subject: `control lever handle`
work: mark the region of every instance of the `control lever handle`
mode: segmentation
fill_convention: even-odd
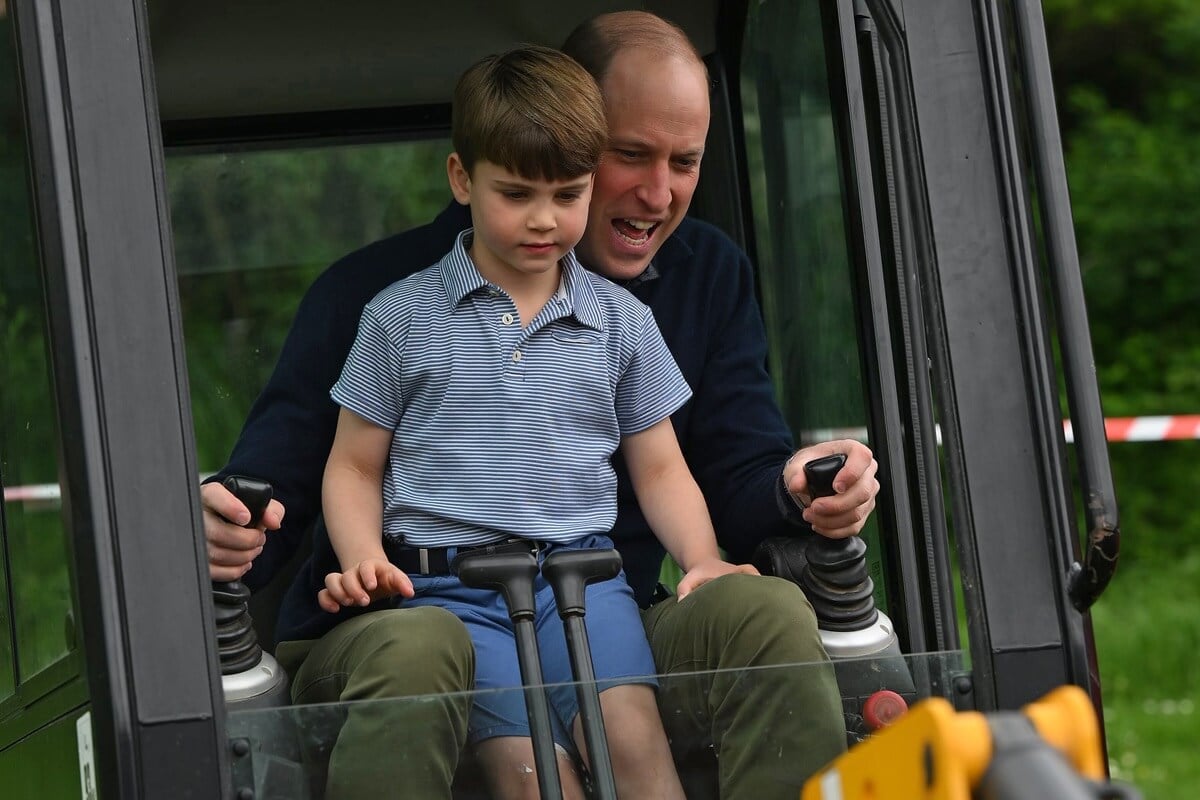
[[[562,793],[552,732],[550,707],[544,689],[535,622],[534,582],[539,570],[538,561],[532,553],[485,553],[468,551],[454,559],[451,567],[465,586],[476,588],[495,588],[503,594],[513,626],[517,649],[518,663],[524,689],[541,800],[561,800]]]
[[[271,707],[286,702],[288,691],[287,677],[272,657],[261,649],[248,607],[250,591],[241,581],[212,581],[218,654],[226,703],[238,703],[245,707]],[[258,527],[273,495],[273,487],[267,482],[242,476],[228,476],[221,484],[246,505],[251,514],[244,528]]]
[[[588,753],[596,800],[617,800],[617,790],[585,623],[585,594],[587,584],[612,579],[619,574],[622,564],[621,555],[614,549],[594,549],[590,550],[559,550],[547,556],[542,566],[542,574],[554,591],[558,612],[563,624]]]

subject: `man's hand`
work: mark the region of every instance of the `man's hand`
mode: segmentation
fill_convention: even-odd
[[[876,476],[878,465],[870,449],[856,440],[837,440],[807,447],[796,452],[785,466],[783,476],[789,492],[807,506],[802,515],[817,533],[829,538],[839,539],[859,534],[875,505],[875,499],[880,487]],[[806,462],[843,452],[847,457],[846,463],[834,478],[833,484],[836,494],[828,497],[812,499],[803,468]]]
[[[754,566],[747,564],[735,565],[713,557],[697,564],[688,570],[676,587],[677,599],[682,600],[692,591],[698,588],[705,583],[726,574],[739,574],[760,575],[759,571]]]
[[[398,595],[412,598],[414,591],[411,581],[405,573],[386,559],[365,559],[351,569],[341,573],[330,573],[325,576],[325,587],[318,594],[318,602],[321,608],[330,613],[337,613],[341,608],[354,605],[366,606],[374,601]]]
[[[210,576],[212,580],[226,582],[240,579],[251,567],[253,560],[261,553],[266,540],[266,531],[279,529],[283,519],[284,507],[278,500],[271,500],[258,526],[254,528],[241,527],[250,521],[250,512],[242,502],[217,481],[201,485],[201,497]]]

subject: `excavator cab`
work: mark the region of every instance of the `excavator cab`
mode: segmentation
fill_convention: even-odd
[[[772,542],[754,557],[764,570],[791,576],[823,600],[852,744],[875,735],[905,705],[934,696],[963,711],[1017,710],[1064,683],[1081,688],[1098,711],[1100,692],[1088,612],[1117,565],[1118,526],[1075,249],[1040,10],[1035,2],[945,3],[928,0],[656,0],[650,3],[445,0],[441,3],[187,0],[0,0],[0,164],[5,258],[0,262],[0,473],[4,546],[0,560],[0,775],[16,795],[118,798],[318,798],[348,707],[287,705],[286,691],[262,698],[254,679],[225,691],[270,654],[283,575],[248,599],[236,589],[215,599],[205,560],[198,483],[221,466],[274,362],[301,296],[331,261],[367,243],[426,221],[445,205],[451,90],[460,71],[481,56],[527,42],[557,46],[579,22],[599,12],[644,7],[682,26],[704,57],[712,79],[712,122],[692,214],[721,228],[750,255],[769,348],[767,368],[797,444],[857,437],[876,453],[882,490],[859,549],[830,555],[796,542]],[[713,796],[710,756],[680,766],[693,797]],[[450,698],[392,700],[375,710],[400,724],[413,707]],[[750,683],[812,668],[799,663],[726,678]]]

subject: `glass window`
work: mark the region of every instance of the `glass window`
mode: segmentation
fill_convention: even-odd
[[[178,270],[200,470],[211,473],[224,464],[252,402],[270,374],[301,296],[316,276],[336,259],[370,242],[431,220],[451,198],[446,181],[445,160],[452,148],[447,139],[216,153],[168,152],[167,167],[176,262]]]
[[[17,80],[16,55],[10,18],[0,12],[0,243],[0,416],[0,480],[4,494],[2,522],[4,571],[0,571],[0,590],[13,599],[0,634],[0,697],[11,695],[15,688],[68,654],[74,647],[73,592],[69,576],[67,543],[58,487],[59,439],[46,332],[46,311],[28,180],[24,117]]]
[[[253,750],[252,764],[234,776],[235,791],[244,790],[256,797],[306,797],[308,788],[347,787],[353,782],[377,785],[398,776],[428,774],[429,745],[420,737],[428,735],[432,719],[437,726],[469,704],[476,693],[459,693],[334,704],[315,704],[264,709],[231,707],[226,726],[230,740],[245,740]],[[926,697],[954,698],[952,687],[943,677],[963,670],[959,653],[848,659],[835,663],[839,681],[866,690],[865,696],[845,695],[848,744],[860,742],[868,731],[862,715],[867,699],[878,688],[894,689],[911,705]],[[716,685],[732,704],[764,695],[787,697],[787,687],[813,680],[825,666],[799,663],[733,671],[685,672],[658,676],[658,696],[669,733],[674,731],[671,720],[689,719],[677,704],[681,698],[704,696]],[[683,736],[673,741],[680,778],[690,798],[718,796],[718,765],[711,742]],[[787,780],[801,745],[793,730],[764,723],[759,741],[762,751],[779,760],[772,779]],[[454,796],[486,796],[482,772],[469,748],[459,760]],[[381,729],[396,732],[389,740],[373,733]],[[490,690],[489,696],[522,689]],[[606,734],[611,744],[614,734],[611,726]],[[555,684],[558,691],[569,684]]]
[[[844,203],[819,8],[816,2],[797,3],[774,0],[750,6],[741,67],[741,91],[757,260],[765,324],[770,345],[770,367],[780,405],[799,443],[808,444],[840,437],[867,440],[867,414],[855,317],[852,265],[844,222]],[[885,605],[882,563],[876,528],[878,515],[873,515],[864,532],[878,604]]]

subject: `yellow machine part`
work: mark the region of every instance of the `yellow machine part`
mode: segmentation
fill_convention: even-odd
[[[993,744],[987,716],[979,712],[956,712],[944,698],[929,698],[917,704],[890,726],[850,750],[806,783],[801,795],[802,800],[968,800],[993,758]],[[1084,779],[1103,780],[1106,775],[1096,714],[1086,693],[1077,686],[1063,686],[1021,709],[1043,740],[1063,755],[1067,761]]]

